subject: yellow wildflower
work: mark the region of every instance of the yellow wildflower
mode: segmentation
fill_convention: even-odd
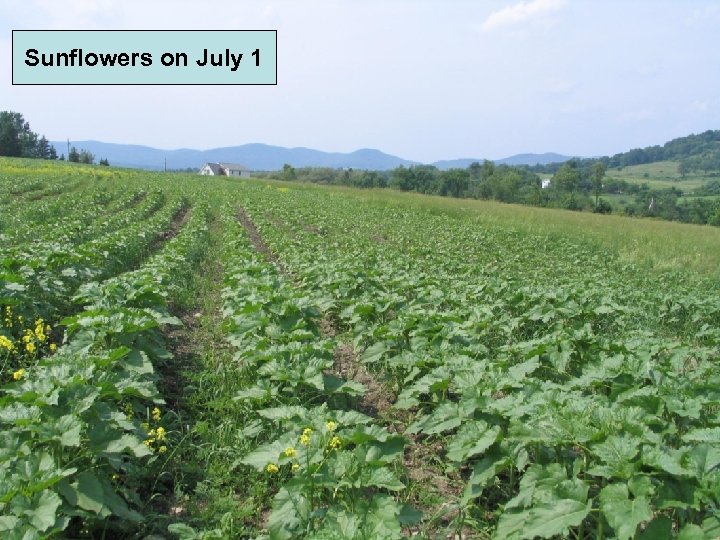
[[[269,463],[266,467],[266,472],[268,472],[270,474],[274,474],[278,472],[279,471],[279,467],[275,464],[273,463]]]
[[[6,337],[2,335],[0,335],[0,347],[4,348],[11,352],[15,349],[15,347],[12,341]]]
[[[161,412],[159,408],[158,407],[154,407],[151,414],[152,419],[157,422],[160,421],[161,417]]]
[[[334,450],[338,449],[341,445],[341,440],[338,436],[334,436],[329,442],[328,444],[329,448],[333,449]]]
[[[24,343],[28,343],[32,340],[33,336],[32,332],[29,330],[27,330],[24,335],[23,334],[22,340]]]
[[[155,440],[155,439],[150,438],[152,439],[146,439],[144,442],[145,445],[149,448],[151,448],[152,445]]]
[[[312,432],[312,428],[305,428],[302,434],[299,439],[300,445],[301,443],[304,447],[305,446],[309,445]]]
[[[142,425],[140,426],[144,429],[142,430],[148,431],[149,429],[149,424],[145,422],[144,422],[140,424]]]
[[[25,348],[28,353],[32,354],[35,352],[36,348],[35,344],[31,342],[28,343],[27,342]]]
[[[155,430],[155,434],[156,436],[158,441],[162,441],[165,440],[166,436],[166,431],[163,427],[159,427]]]
[[[52,342],[49,346],[49,350],[52,352],[55,352],[57,349],[57,344],[53,343]]]
[[[167,451],[167,446],[163,445],[158,448],[158,452],[161,454],[166,453]]]
[[[284,452],[284,455],[289,458],[291,458],[295,456],[296,454],[296,449],[292,447],[287,447]]]
[[[50,333],[51,335],[51,327],[50,325],[46,325],[45,328],[45,333],[49,335]]]
[[[42,319],[38,319],[35,324],[34,333],[40,341],[44,341],[45,336],[44,331],[44,322]]]
[[[300,469],[300,465],[297,463],[293,463],[291,468],[292,472],[296,472]]]
[[[325,425],[328,431],[332,432],[336,430],[337,428],[337,423],[331,420],[328,420]]]
[[[12,376],[13,380],[17,381],[24,377],[26,370],[22,368],[21,368],[14,372]]]

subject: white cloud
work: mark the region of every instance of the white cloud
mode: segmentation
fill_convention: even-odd
[[[490,30],[523,22],[560,10],[565,4],[567,0],[531,0],[529,1],[522,1],[501,9],[490,14],[482,24],[482,30]]]

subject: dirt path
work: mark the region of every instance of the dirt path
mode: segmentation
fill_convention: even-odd
[[[264,240],[244,208],[240,207],[237,210],[237,217],[240,222],[248,233],[251,242],[257,251],[263,254],[269,262],[276,266],[281,273],[287,277],[294,278],[284,265],[273,252]]]

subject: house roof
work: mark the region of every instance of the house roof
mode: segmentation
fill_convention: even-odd
[[[234,170],[249,171],[250,169],[245,166],[241,164],[231,163],[219,163],[220,166],[225,169]]]
[[[214,175],[219,175],[221,166],[219,163],[207,163],[202,167],[204,168],[205,166],[209,167]]]

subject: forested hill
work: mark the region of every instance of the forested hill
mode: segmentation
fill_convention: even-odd
[[[679,161],[682,169],[687,172],[694,171],[707,171],[720,169],[720,130],[708,130],[699,134],[693,134],[668,141],[663,146],[657,145],[634,149],[608,157],[577,159],[577,164],[582,167],[588,166],[595,162],[600,161],[607,167],[621,167],[645,164],[662,161]],[[534,172],[555,173],[563,163],[559,162],[550,164],[531,167]]]
[[[610,167],[628,166],[669,160],[676,161],[687,159],[705,158],[713,160],[717,163],[712,164],[708,163],[707,170],[720,168],[720,134],[720,130],[709,130],[699,134],[694,134],[674,139],[661,146],[657,145],[639,149],[633,149],[626,152],[620,153],[608,158],[606,164]]]

